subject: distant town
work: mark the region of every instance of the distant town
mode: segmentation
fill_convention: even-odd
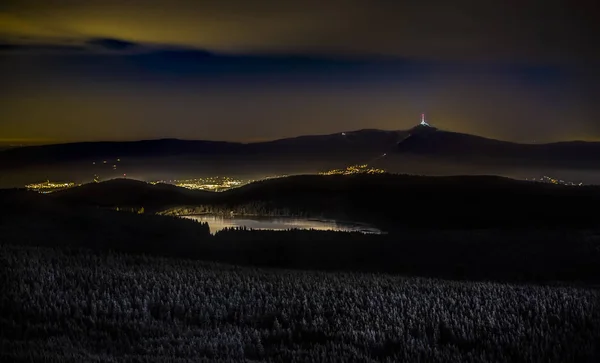
[[[584,184],[580,182],[578,183],[555,178],[547,176],[543,176],[540,178],[534,178],[526,179],[527,181],[538,182],[554,184],[560,185],[573,186],[583,186]]]
[[[34,183],[26,185],[25,186],[26,189],[42,193],[48,193],[66,189],[74,187],[81,185],[82,184],[77,184],[73,182],[54,182],[47,180],[49,181],[38,183]]]
[[[236,188],[258,181],[276,178],[286,177],[288,175],[277,175],[256,179],[242,179],[226,176],[218,176],[187,179],[181,179],[159,180],[149,181],[150,184],[169,184],[188,189],[221,192]],[[52,181],[48,180],[43,182],[29,184],[25,185],[26,189],[42,193],[49,193],[82,185],[71,181]],[[348,166],[344,169],[335,169],[319,172],[318,175],[342,175],[365,174],[379,174],[386,173],[384,169],[373,168],[365,164]],[[548,176],[543,176],[539,178],[526,178],[527,181],[553,184],[569,186],[582,186],[585,184],[560,179]],[[94,175],[93,182],[100,182],[99,175]]]
[[[381,174],[387,172],[382,169],[372,168],[365,164],[360,165],[355,165],[349,166],[344,169],[335,169],[323,172],[317,173],[320,175],[340,175],[365,174]]]
[[[281,177],[285,177],[285,175],[280,176],[271,176],[260,179],[241,179],[232,177],[224,176],[206,177],[202,178],[184,179],[162,180],[150,181],[150,184],[169,184],[188,189],[220,192],[239,187],[257,181]]]
[[[213,177],[200,178],[177,180],[179,179],[169,180],[162,180],[150,181],[150,184],[169,184],[188,189],[199,190],[215,191],[217,192],[227,190],[247,184],[248,182],[243,180],[225,176],[217,176]]]

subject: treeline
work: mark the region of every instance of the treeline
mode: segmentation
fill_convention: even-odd
[[[361,221],[389,231],[409,229],[475,229],[492,228],[496,229],[561,227],[566,228],[598,228],[600,224],[593,213],[589,213],[600,201],[600,187],[570,187],[527,182],[489,176],[439,177],[425,177],[402,175],[378,174],[374,175],[326,176],[298,176],[264,181],[222,193],[209,204],[226,206],[230,208],[258,203],[266,208],[265,214],[287,208],[294,215],[320,216],[333,219]]]
[[[183,206],[195,213],[236,214],[248,214],[270,216],[304,216],[355,221],[371,224],[381,229],[390,231],[410,228],[441,229],[475,229],[492,228],[496,229],[561,227],[566,228],[598,228],[600,224],[593,213],[589,213],[600,201],[600,187],[571,187],[528,182],[488,176],[438,177],[425,177],[402,175],[379,174],[375,175],[324,176],[306,175],[267,180],[219,193],[193,191],[173,186],[157,185],[153,186],[131,180],[118,180],[70,189],[63,192],[50,194],[52,199],[73,205],[91,205],[112,208],[116,207],[139,208],[144,207],[148,214],[167,210],[170,214],[182,214],[182,210],[173,207]]]
[[[33,199],[21,204],[21,199],[11,200],[7,198],[0,201],[0,242],[22,245],[47,246],[61,246],[91,248],[101,250],[112,250],[137,253],[146,253],[164,256],[199,256],[197,247],[211,238],[208,224],[171,216],[161,216],[133,211],[134,213],[118,211],[104,208],[72,207],[50,202],[46,199]]]
[[[442,231],[412,230],[386,235],[371,235],[354,232],[314,231],[308,230],[272,231],[265,230],[252,231],[237,228],[219,231],[207,244],[210,260],[241,264],[308,269],[366,271],[375,271],[410,275],[440,277],[455,279],[519,281],[578,281],[592,283],[600,283],[600,234],[582,231],[550,230],[490,230],[470,231],[450,230]]]
[[[2,226],[2,240],[10,243],[49,246],[69,246],[198,259],[248,265],[305,269],[364,271],[375,271],[457,279],[517,281],[578,281],[590,283],[600,283],[600,234],[582,231],[538,230],[501,231],[497,230],[466,231],[462,230],[441,231],[413,230],[385,235],[368,235],[357,232],[346,232],[303,230],[276,231],[233,229],[223,230],[211,236],[209,224],[171,217],[103,211],[95,220],[82,216],[63,221],[53,221],[26,219],[28,226]]]
[[[86,250],[21,247],[0,244],[0,253],[3,267],[0,271],[0,360],[4,362],[56,362],[65,363],[96,362],[338,362],[349,361],[372,362],[482,363],[491,362],[597,362],[600,356],[597,343],[600,339],[599,292],[593,289],[485,283],[455,282],[375,274],[306,272],[283,270],[265,270],[195,262],[187,259],[173,259]]]
[[[45,246],[68,246],[198,259],[248,265],[309,269],[374,271],[458,279],[520,281],[579,281],[589,283],[600,283],[600,232],[592,230],[553,228],[459,230],[455,229],[411,229],[397,230],[385,235],[367,235],[359,233],[302,230],[274,231],[224,230],[211,236],[208,224],[171,216],[117,212],[100,208],[76,208],[50,204],[16,204],[12,206],[4,203],[5,208],[0,216],[0,242],[13,244]]]
[[[156,213],[160,215],[176,216],[199,215],[206,214],[222,216],[228,216],[232,215],[241,216],[282,217],[319,218],[324,217],[323,213],[298,208],[280,207],[275,206],[271,203],[260,201],[255,201],[242,204],[210,204],[194,206],[176,207]]]

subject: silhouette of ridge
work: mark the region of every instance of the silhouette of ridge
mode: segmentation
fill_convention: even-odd
[[[0,151],[0,170],[77,161],[95,161],[121,157],[157,158],[187,156],[200,156],[209,158],[219,156],[252,156],[259,160],[276,156],[280,158],[292,156],[298,159],[316,157],[325,160],[332,157],[342,158],[348,154],[347,161],[352,164],[356,157],[349,154],[364,153],[375,155],[391,149],[402,155],[424,155],[442,160],[448,158],[459,159],[465,162],[492,162],[496,160],[513,161],[517,163],[540,163],[544,166],[570,166],[586,168],[600,168],[600,143],[575,141],[544,144],[521,144],[443,130],[430,126],[418,125],[408,130],[392,131],[369,129],[343,132],[325,135],[307,135],[264,142],[244,143],[198,140],[163,139],[122,142],[88,142],[14,148]]]

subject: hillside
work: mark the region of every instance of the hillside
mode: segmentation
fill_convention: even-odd
[[[327,270],[392,272],[408,275],[480,280],[527,281],[576,281],[594,283],[598,282],[600,251],[597,220],[587,212],[599,202],[597,188],[569,188],[531,184],[494,177],[478,177],[436,178],[379,176],[375,178],[320,177],[321,184],[310,176],[258,182],[230,193],[217,193],[201,207],[213,212],[236,211],[271,213],[283,208],[294,214],[309,216],[325,215],[334,218],[370,222],[387,229],[390,233],[381,235],[310,230],[264,231],[224,230],[211,236],[208,225],[185,219],[152,214],[149,207],[143,214],[116,211],[94,206],[89,199],[84,203],[73,203],[76,195],[89,196],[89,188],[72,189],[70,194],[45,195],[22,190],[0,190],[0,243],[20,245],[78,247],[200,259],[245,265]],[[109,188],[115,195],[122,186],[155,191],[155,187],[132,181],[95,184],[95,188]],[[379,185],[384,197],[377,199],[375,192],[359,194],[368,185]],[[458,187],[463,188],[463,200],[457,191]],[[477,181],[481,188],[475,189],[472,180]],[[445,205],[449,198],[454,198],[453,204]]]
[[[203,241],[209,237],[208,226],[188,220],[145,214],[128,213],[82,205],[74,205],[49,196],[23,190],[0,190],[0,243],[6,243],[23,245],[82,247],[87,248],[167,255],[189,256],[190,251],[199,251],[190,241]]]
[[[46,163],[56,163],[86,160],[115,159],[119,157],[158,157],[208,153],[229,153],[236,152],[240,145],[235,143],[204,141],[193,141],[173,139],[163,139],[159,140],[149,140],[126,142],[88,142],[32,146],[9,149],[0,152],[0,167],[5,168],[22,167],[32,165],[42,165]]]
[[[221,142],[215,141],[166,139],[125,142],[91,142],[23,147],[0,151],[0,170],[10,170],[37,166],[121,158],[139,158],[151,160],[168,158],[181,161],[185,158],[201,157],[208,161],[226,158],[230,162],[240,159],[258,166],[262,163],[282,163],[291,162],[296,164],[335,161],[339,160],[349,164],[371,159],[384,153],[396,151],[396,154],[409,156],[414,155],[427,156],[430,160],[447,161],[457,161],[464,163],[535,166],[540,167],[562,167],[592,169],[600,167],[600,143],[575,141],[545,144],[523,144],[515,143],[437,129],[432,127],[418,126],[408,130],[392,131],[368,129],[324,135],[309,135],[264,142],[246,143]]]
[[[102,207],[115,207],[134,208],[143,207],[151,210],[155,208],[163,208],[170,205],[177,205],[193,203],[205,203],[213,199],[215,195],[214,193],[186,189],[167,184],[151,184],[137,180],[127,179],[114,179],[100,183],[90,183],[77,187],[56,192],[49,195],[50,198],[71,204],[99,206]]]
[[[168,139],[125,142],[89,142],[23,147],[0,151],[0,169],[20,168],[35,165],[53,164],[86,160],[97,160],[123,158],[156,158],[190,156],[207,156],[211,157],[231,155],[245,156],[252,155],[261,155],[270,156],[280,154],[302,154],[307,156],[315,154],[320,156],[324,153],[367,151],[380,150],[382,145],[393,145],[398,139],[398,133],[394,131],[370,130],[361,130],[357,131],[325,135],[303,136],[266,142],[246,143],[223,142],[213,141]]]
[[[600,201],[600,189],[596,187],[570,187],[533,183],[491,176],[428,177],[384,174],[379,175],[327,176],[302,176],[264,181],[222,194],[215,202],[225,204],[229,207],[245,203],[261,202],[273,208],[290,208],[304,214],[354,220],[372,223],[386,229],[422,227],[433,228],[462,228],[528,226],[597,225],[595,219],[587,212],[595,203]]]
[[[597,346],[600,336],[599,292],[593,288],[462,282],[359,273],[331,273],[249,268],[179,259],[157,258],[112,252],[80,251],[0,245],[7,283],[2,286],[4,294],[0,300],[2,341],[0,360],[4,362],[48,362],[75,363],[95,361],[128,362],[282,362],[297,363],[331,361],[360,362],[597,362],[599,357]],[[336,354],[323,352],[327,346]]]
[[[597,226],[598,222],[589,212],[600,200],[600,187],[571,187],[527,182],[491,176],[432,177],[382,174],[377,175],[327,176],[306,175],[266,180],[220,193],[201,192],[165,185],[153,185],[130,180],[117,180],[84,186],[50,194],[50,198],[70,203],[111,207],[143,207],[148,211],[158,211],[176,207],[189,207],[202,206],[204,212],[221,213],[226,212],[266,214],[286,212],[293,215],[330,218],[370,223],[388,230],[407,228],[457,228],[520,227]]]
[[[522,144],[491,139],[478,136],[429,128],[418,127],[408,131],[408,136],[398,143],[396,151],[402,154],[409,154],[422,155],[441,160],[457,160],[476,163],[486,162],[498,164],[544,166],[579,168],[600,168],[600,143],[578,141],[543,144]]]

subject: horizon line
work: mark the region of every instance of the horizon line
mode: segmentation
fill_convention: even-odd
[[[191,139],[172,137],[162,137],[146,139],[97,140],[63,141],[46,138],[0,138],[0,147],[16,148],[25,147],[35,147],[55,145],[81,144],[98,143],[129,143],[140,142],[163,141],[173,140],[176,141],[202,141],[219,143],[242,144],[246,145],[281,141],[307,137],[332,136],[338,134],[342,135],[346,134],[370,131],[389,132],[405,132],[421,125],[418,124],[408,129],[398,129],[394,130],[375,128],[364,128],[330,133],[316,134],[302,134],[295,136],[290,136],[271,139],[254,139],[254,141],[229,141],[221,139]],[[468,133],[451,131],[431,126],[443,132],[463,134],[476,137],[510,143],[528,145],[537,145],[556,144],[574,142],[593,143],[600,142],[600,140],[595,140],[573,139],[557,141],[543,142],[522,142],[505,140]]]

